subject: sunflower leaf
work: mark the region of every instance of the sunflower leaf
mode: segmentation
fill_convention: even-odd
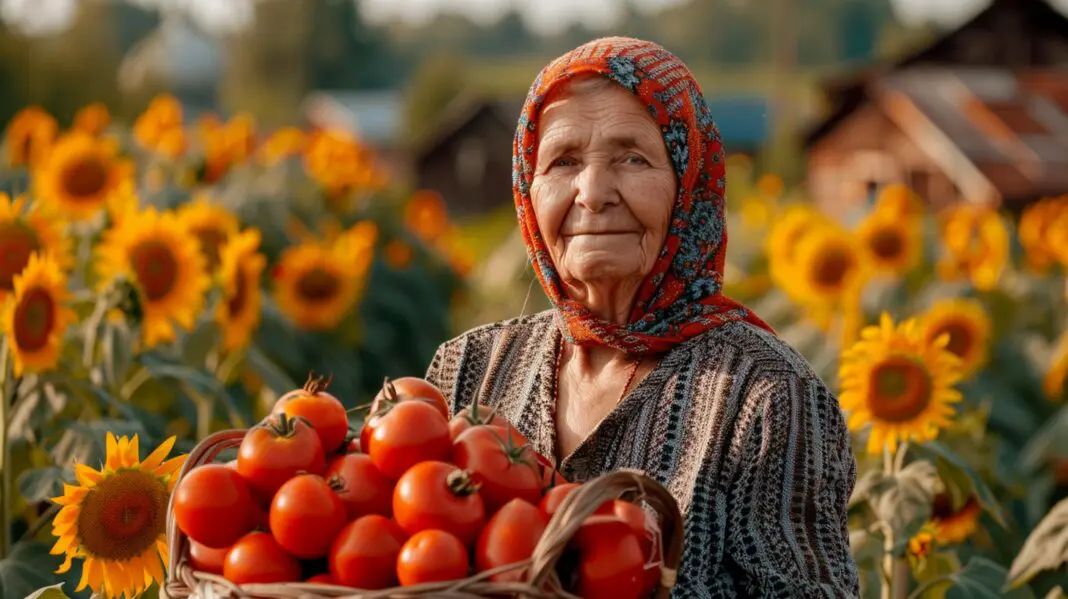
[[[59,557],[49,555],[49,548],[46,544],[37,542],[20,542],[14,546],[12,551],[6,559],[0,560],[0,599],[23,599],[34,594],[37,590],[55,584],[57,577],[51,573],[61,564]]]
[[[959,497],[954,497],[955,505],[959,506],[970,496],[974,496],[980,504],[1002,527],[1006,526],[1000,505],[989,487],[970,464],[944,445],[936,441],[928,442],[909,449],[917,455],[934,461],[939,476],[951,494],[956,493]]]
[[[1014,560],[1010,568],[1007,584],[1010,589],[1019,587],[1026,584],[1039,573],[1048,570],[1055,570],[1068,563],[1068,498],[1056,504],[1028,536],[1020,552]]]
[[[289,375],[264,353],[257,345],[253,344],[248,347],[246,355],[247,365],[277,397],[291,390],[298,387]]]
[[[112,419],[103,419],[90,422],[72,421],[64,427],[64,431],[58,442],[50,449],[54,463],[58,465],[72,465],[77,462],[93,467],[97,467],[104,463],[106,458],[106,433],[111,432],[118,437],[123,436],[139,435],[141,444],[147,447],[152,444],[141,422]]]
[[[59,583],[51,586],[41,588],[26,597],[26,599],[70,599],[62,590],[64,583]]]
[[[906,466],[894,476],[887,478],[889,484],[880,487],[881,492],[873,495],[870,501],[878,519],[889,525],[895,536],[894,553],[901,554],[910,540],[931,516],[934,495],[939,482],[935,467],[928,461],[915,461]]]
[[[999,599],[1003,598],[1020,599],[1034,599],[1034,594],[1030,589],[1021,588],[1011,592],[1002,592],[1006,579],[1007,573],[1001,565],[982,557],[973,557],[961,571],[949,576],[955,584],[948,589],[945,595],[945,599]]]
[[[49,466],[23,471],[17,481],[19,492],[27,502],[32,503],[44,501],[63,494],[63,483],[75,484],[76,479],[71,468]]]

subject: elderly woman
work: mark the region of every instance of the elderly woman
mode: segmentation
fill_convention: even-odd
[[[539,314],[479,327],[441,345],[426,377],[441,388],[457,410],[474,400],[497,407],[569,480],[586,480],[620,468],[639,468],[665,485],[686,515],[685,550],[674,597],[857,597],[858,577],[848,546],[846,507],[857,471],[838,401],[800,355],[775,336],[765,322],[720,292],[727,238],[724,214],[725,168],[720,138],[697,83],[681,60],[656,44],[625,38],[607,38],[585,44],[549,64],[534,81],[519,119],[513,150],[515,206],[531,263],[554,309]]]

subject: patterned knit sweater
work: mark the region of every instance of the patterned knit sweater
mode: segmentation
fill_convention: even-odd
[[[746,323],[731,323],[694,338],[670,351],[578,448],[556,467],[570,480],[583,481],[620,468],[638,468],[660,482],[674,495],[685,517],[684,556],[672,598],[739,597],[858,597],[858,575],[849,548],[845,506],[855,484],[856,466],[843,416],[835,398],[800,355],[774,336]],[[477,328],[440,345],[426,376],[450,398],[454,413],[477,397],[480,403],[493,405],[550,460],[555,452],[555,412],[556,358],[562,339],[550,311]]]

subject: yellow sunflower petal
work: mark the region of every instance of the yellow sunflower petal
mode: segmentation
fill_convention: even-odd
[[[83,590],[88,586],[95,591],[99,588],[90,585],[90,575],[95,565],[95,560],[91,558],[87,558],[83,563],[82,575],[77,587],[76,586],[75,592],[79,592]]]
[[[161,582],[165,580],[165,574],[161,559],[155,552],[145,556],[145,561],[146,583],[150,584],[153,582]]]
[[[171,451],[176,441],[176,437],[172,436],[159,445],[142,463],[142,469],[152,472],[157,475],[161,474],[155,471],[159,468],[163,460]]]
[[[62,574],[68,572],[72,566],[73,554],[67,553],[62,564],[53,572],[57,574]]]
[[[84,464],[74,464],[75,475],[79,483],[85,487],[92,487],[102,480],[104,475],[100,472]]]
[[[124,454],[124,466],[129,467],[133,467],[139,463],[139,440],[137,435],[135,434],[129,442],[126,452]]]
[[[106,434],[106,468],[110,470],[117,470],[121,465],[119,457],[119,444],[113,433],[109,431]]]
[[[184,464],[188,456],[186,455],[180,455],[166,461],[155,470],[155,474],[159,476],[165,476],[179,470]]]
[[[66,535],[58,538],[58,539],[50,551],[50,555],[58,555],[66,553],[77,539],[74,535]]]

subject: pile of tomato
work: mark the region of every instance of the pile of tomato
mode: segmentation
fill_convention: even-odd
[[[496,582],[523,582],[528,561],[562,500],[580,485],[566,482],[512,425],[485,406],[473,406],[450,418],[447,402],[440,390],[422,378],[408,377],[386,382],[356,435],[343,403],[326,391],[328,382],[313,376],[306,385],[279,398],[270,416],[247,432],[233,462],[205,464],[189,471],[174,489],[173,517],[189,540],[188,559],[194,570],[218,574],[236,584],[306,582],[376,590],[463,579],[481,572]],[[650,596],[660,579],[657,520],[633,503],[613,499],[602,506],[575,533],[556,569],[567,590],[584,598],[637,599]]]

